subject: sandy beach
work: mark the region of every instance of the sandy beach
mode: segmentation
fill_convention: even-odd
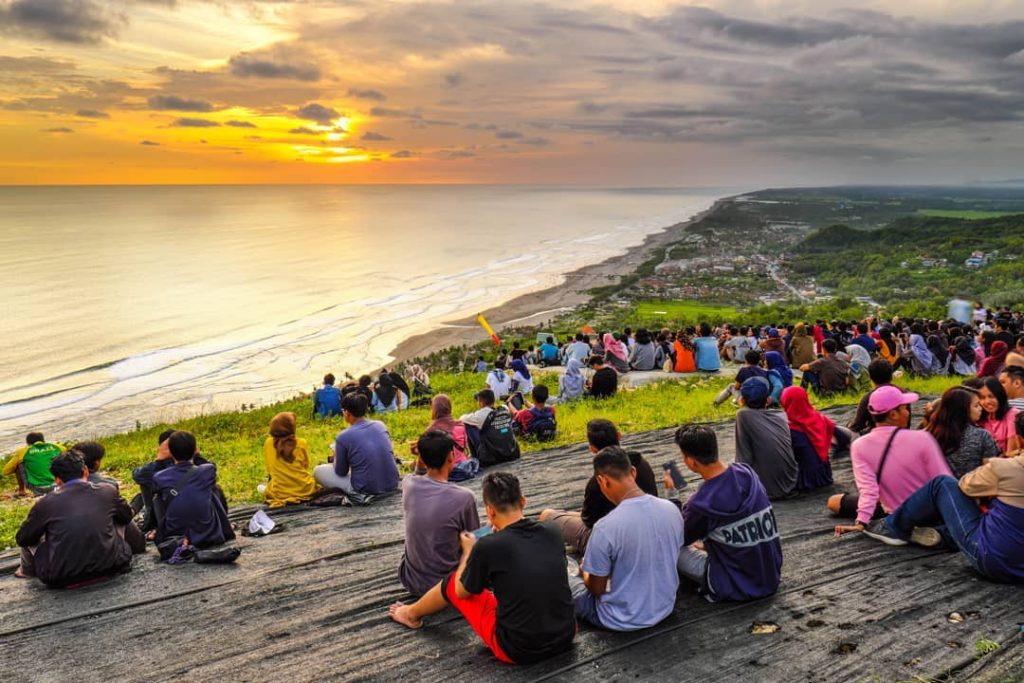
[[[589,290],[615,283],[618,278],[629,274],[658,250],[663,250],[681,238],[686,230],[716,210],[727,198],[720,198],[710,207],[685,221],[674,224],[648,236],[643,243],[621,254],[567,273],[562,284],[520,296],[500,305],[481,311],[497,332],[509,326],[539,325],[590,300]],[[476,321],[475,315],[445,323],[435,330],[408,338],[390,352],[397,364],[452,346],[477,343],[486,337]]]

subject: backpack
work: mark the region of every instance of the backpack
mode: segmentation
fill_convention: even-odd
[[[480,433],[477,457],[482,468],[497,464],[517,460],[520,456],[520,449],[513,430],[513,417],[505,406],[498,406],[488,415],[480,429]]]
[[[539,441],[549,441],[555,438],[557,427],[554,413],[550,408],[543,410],[534,407],[529,409],[532,419],[527,428],[526,434],[535,438]]]

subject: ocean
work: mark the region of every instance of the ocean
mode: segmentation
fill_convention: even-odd
[[[404,339],[532,291],[559,284],[566,272],[626,251],[650,234],[708,208],[723,191],[675,189],[597,189],[491,186],[120,186],[116,187],[0,187],[0,310],[7,325],[0,355],[0,453],[17,447],[28,430],[42,429],[48,438],[73,440],[156,422],[283,399],[312,388],[326,372],[358,374],[389,362],[389,352]]]

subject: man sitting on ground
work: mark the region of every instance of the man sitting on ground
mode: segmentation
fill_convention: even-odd
[[[555,344],[553,336],[548,336],[540,347],[540,366],[549,366],[558,365],[559,347]]]
[[[865,535],[891,545],[904,545],[929,531],[935,537],[940,533],[946,543],[959,549],[978,573],[991,580],[1009,583],[1024,583],[1024,454],[1011,458],[991,458],[987,463],[963,476],[958,483],[953,477],[943,475],[935,478],[911,495],[886,518],[873,521],[864,528]],[[1024,436],[1024,413],[1015,420],[1018,436]],[[980,498],[991,499],[985,512],[979,505]],[[941,531],[929,527],[940,525]]]
[[[770,391],[769,381],[762,377],[751,377],[744,382],[740,389],[742,409],[737,413],[735,425],[736,462],[749,465],[758,475],[771,500],[783,498],[794,492],[798,480],[799,468],[793,451],[789,423],[785,413],[778,409],[766,409]]]
[[[15,474],[18,485],[17,496],[41,496],[53,490],[54,480],[49,467],[56,456],[67,451],[62,444],[46,442],[41,432],[30,432],[26,438],[26,445],[14,453],[5,464],[3,470],[3,476]]]
[[[485,382],[490,390],[494,392],[495,396],[501,399],[506,399],[510,394],[512,386],[512,377],[505,372],[504,365],[499,366],[496,366],[487,376]]]
[[[585,554],[594,524],[615,509],[615,505],[603,494],[596,476],[592,475],[585,487],[581,512],[546,509],[541,512],[540,521],[546,522],[559,529],[566,544],[573,547],[581,556]],[[620,445],[621,435],[611,421],[604,419],[593,419],[587,423],[587,436],[590,453],[595,455],[606,448]],[[628,450],[627,454],[636,473],[635,478],[637,484],[644,493],[657,497],[658,491],[653,470],[640,453]]]
[[[169,429],[158,434],[158,446],[154,460],[134,469],[132,473],[133,480],[139,485],[140,493],[132,504],[138,509],[137,499],[141,498],[142,507],[145,511],[142,531],[151,537],[157,526],[154,499],[157,487],[155,481],[155,475],[174,464],[169,448],[168,439],[175,430]],[[192,458],[192,465],[198,466],[210,463],[197,452]],[[226,498],[219,486],[215,486],[215,492],[225,510],[228,509]]]
[[[157,520],[157,528],[155,539],[157,545],[173,537],[183,537],[193,546],[201,548],[219,545],[236,537],[227,516],[227,511],[218,494],[216,466],[210,462],[196,466],[193,460],[197,453],[196,438],[187,431],[175,431],[167,438],[167,444],[173,464],[154,475],[155,492],[154,503]]]
[[[712,602],[753,600],[774,594],[778,589],[783,561],[782,549],[772,505],[756,473],[747,465],[739,463],[726,466],[719,461],[717,439],[713,430],[704,425],[687,425],[678,429],[674,437],[687,469],[701,476],[704,483],[682,508],[687,546],[680,553],[678,567],[679,573],[697,584],[699,592]],[[665,472],[666,489],[673,489],[672,478]]]
[[[567,365],[570,359],[575,359],[585,364],[591,353],[591,349],[588,336],[581,332],[575,334],[575,339],[572,343],[568,344],[565,352],[564,363]]]
[[[531,392],[533,403],[527,403],[523,409],[517,410],[510,403],[509,408],[513,413],[515,429],[519,435],[535,438],[540,441],[548,441],[555,437],[557,429],[557,423],[555,413],[555,407],[546,405],[549,395],[548,387],[541,384],[534,386]]]
[[[858,345],[862,347],[870,354],[874,354],[877,349],[877,343],[869,334],[869,327],[867,323],[862,322],[856,325],[857,335],[851,339],[850,343]]]
[[[346,493],[376,495],[396,490],[399,483],[399,475],[388,430],[382,422],[365,418],[369,404],[363,394],[353,393],[343,397],[342,406],[344,420],[349,426],[338,434],[335,441],[333,462],[316,466],[313,471],[314,479],[324,488],[340,489]]]
[[[856,517],[855,525],[838,525],[835,529],[836,535],[862,531],[868,523],[896,509],[912,494],[937,476],[953,476],[940,445],[928,431],[908,429],[911,416],[909,406],[920,398],[916,393],[905,392],[894,386],[883,386],[873,391],[869,401],[869,408],[877,425],[871,432],[853,442],[851,449],[852,466],[858,494],[835,494],[828,499],[827,508],[838,517]],[[920,542],[934,544],[938,541],[925,536]]]
[[[594,398],[607,398],[615,395],[617,391],[618,373],[612,368],[605,365],[603,357],[596,355],[590,357],[589,364],[590,368],[594,371],[592,376],[587,383],[587,387],[589,395]]]
[[[313,410],[319,417],[324,418],[340,415],[342,394],[341,390],[335,387],[335,376],[329,372],[324,378],[324,383],[322,387],[315,392]]]
[[[417,453],[427,469],[425,476],[406,476],[401,483],[405,525],[405,549],[399,569],[399,577],[403,586],[414,596],[422,596],[458,567],[461,553],[460,534],[467,531],[472,532],[480,527],[475,497],[469,490],[447,482],[454,463],[454,442],[447,432],[432,429],[417,440]]]
[[[1006,366],[999,375],[999,380],[1007,394],[1009,406],[1018,410],[1019,413],[1024,413],[1024,368],[1013,366]]]
[[[57,488],[35,503],[16,535],[16,542],[22,548],[21,565],[15,575],[22,578],[35,577],[51,588],[65,587],[99,578],[130,571],[132,554],[145,552],[145,544],[141,533],[132,522],[132,510],[113,487],[87,482],[88,470],[77,451],[57,455],[49,465]]]
[[[728,385],[715,399],[714,404],[719,405],[731,397],[738,394],[741,386],[745,381],[751,377],[763,377],[767,379],[768,375],[767,371],[760,366],[762,358],[761,352],[755,350],[746,351],[745,358],[745,365],[737,373],[734,383]]]
[[[868,408],[868,402],[872,392],[867,392],[861,399],[854,417],[847,428],[858,435],[867,433],[876,426]],[[893,377],[893,368],[890,362],[882,357],[872,361],[868,366],[868,374],[874,388],[891,385]]]
[[[595,525],[582,564],[582,578],[574,576],[571,581],[577,617],[594,625],[616,631],[632,631],[655,626],[672,612],[679,583],[677,565],[684,538],[683,520],[675,506],[670,502],[644,493],[635,482],[636,471],[625,451],[615,445],[598,452],[592,464],[602,493],[617,507]]]
[[[466,427],[467,442],[473,455],[480,461],[480,466],[485,467],[518,459],[520,455],[520,448],[515,436],[512,415],[504,405],[495,406],[495,393],[489,389],[484,389],[473,395],[478,403],[478,410],[460,417],[459,421]]]
[[[822,343],[823,357],[811,363],[802,365],[799,370],[804,373],[801,385],[806,389],[810,388],[815,393],[821,396],[826,396],[846,390],[850,384],[852,371],[848,363],[836,357],[838,346],[834,339],[825,339]]]
[[[462,555],[458,569],[414,603],[406,605],[398,601],[389,608],[390,618],[409,628],[421,628],[423,617],[442,611],[449,604],[459,611],[497,659],[505,663],[530,664],[569,649],[576,632],[572,598],[569,588],[563,543],[555,532],[541,524],[524,518],[523,512],[526,502],[522,496],[518,479],[510,473],[494,472],[484,476],[482,494],[488,519],[494,532],[477,540],[473,533],[461,533]]]
[[[115,479],[102,475],[100,472],[103,457],[105,456],[105,447],[97,441],[83,441],[75,444],[72,449],[78,452],[82,458],[89,472],[88,477],[88,481],[92,483],[100,483],[112,485],[119,490],[119,482]]]

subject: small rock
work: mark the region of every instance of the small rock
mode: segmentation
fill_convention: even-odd
[[[749,630],[750,633],[756,635],[772,634],[778,632],[781,627],[777,624],[773,622],[753,622]]]
[[[965,618],[961,613],[953,611],[947,615],[947,620],[951,623],[960,623],[964,622]]]

